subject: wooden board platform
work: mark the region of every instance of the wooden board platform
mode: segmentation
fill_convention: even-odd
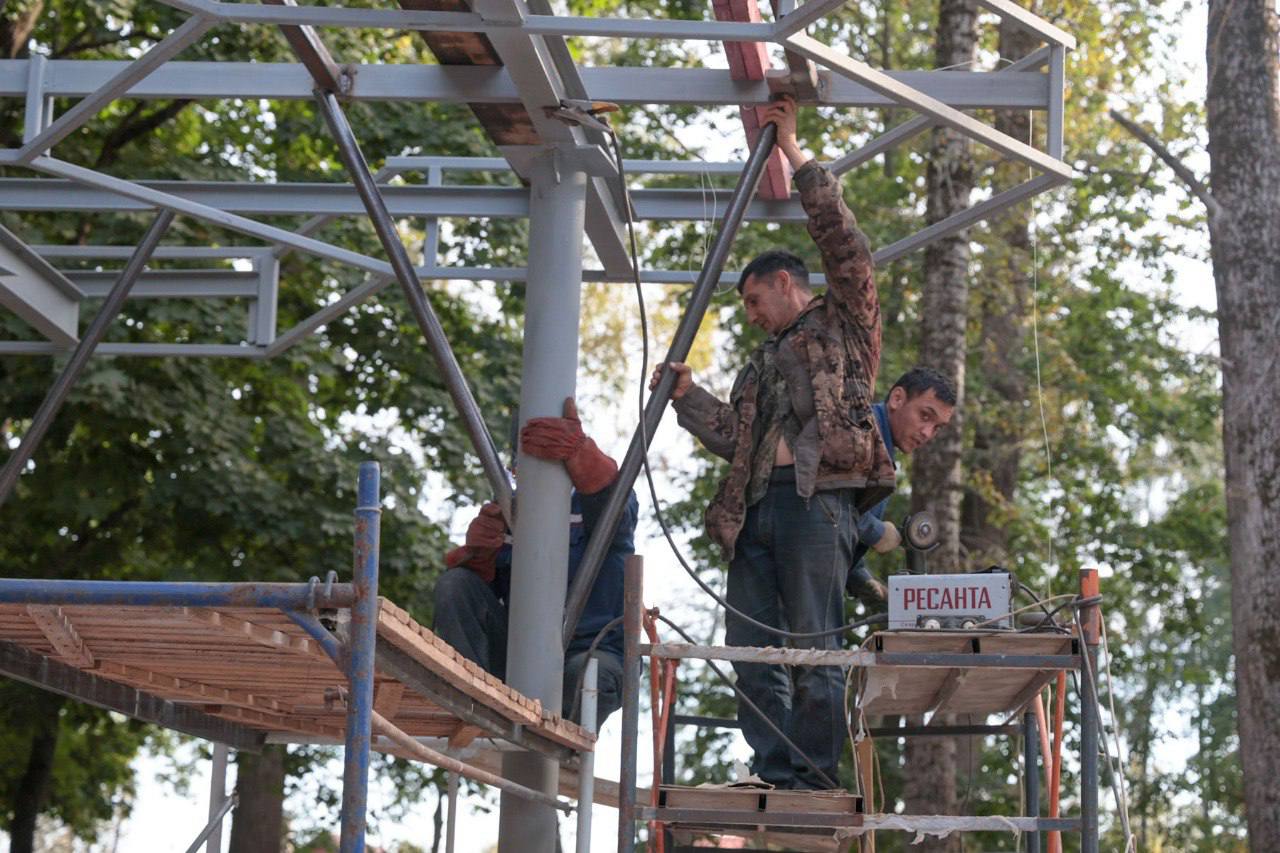
[[[639,806],[638,814],[640,818],[659,820],[680,836],[687,838],[709,835],[731,835],[759,842],[768,837],[773,844],[784,838],[785,850],[820,850],[835,849],[834,833],[838,829],[852,829],[862,825],[862,797],[843,791],[806,791],[697,787],[666,785],[659,788],[659,806]]]
[[[929,713],[968,714],[983,717],[994,714],[1013,714],[1064,667],[1033,667],[1020,660],[1018,667],[979,666],[979,657],[991,662],[995,655],[1011,660],[1033,656],[1069,656],[1077,654],[1074,638],[1063,634],[1019,633],[1008,631],[885,631],[872,636],[869,647],[878,654],[911,653],[975,657],[975,666],[921,667],[880,663],[867,669],[860,702],[863,712],[876,715],[912,715]]]
[[[0,604],[0,640],[62,665],[263,733],[344,737],[346,678],[312,638],[278,609],[266,607],[205,609],[188,607]],[[447,737],[463,743],[480,734],[525,741],[563,755],[593,749],[594,737],[492,677],[386,599],[379,599],[377,671],[375,677],[374,709],[410,735]]]

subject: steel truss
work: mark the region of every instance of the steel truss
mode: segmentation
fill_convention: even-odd
[[[34,328],[41,340],[0,341],[0,355],[74,354],[37,416],[37,427],[0,473],[0,505],[89,355],[263,357],[277,355],[395,282],[403,289],[494,490],[510,521],[510,486],[475,401],[422,288],[424,280],[529,281],[522,417],[552,416],[575,382],[577,291],[581,281],[628,281],[635,275],[625,238],[626,219],[662,222],[725,218],[716,240],[718,260],[698,274],[660,269],[639,271],[642,281],[696,285],[682,329],[696,328],[723,271],[728,246],[742,221],[800,222],[804,216],[795,200],[755,192],[774,141],[765,127],[747,163],[630,162],[635,174],[743,174],[733,195],[710,211],[697,190],[619,189],[605,133],[585,122],[564,121],[566,101],[589,99],[627,104],[760,106],[779,90],[805,104],[847,108],[897,106],[919,114],[830,164],[844,173],[936,126],[950,127],[1033,172],[1031,179],[875,253],[885,263],[991,217],[1072,178],[1062,156],[1064,65],[1075,39],[1007,0],[977,0],[988,11],[1036,36],[1044,46],[999,72],[901,72],[873,68],[806,35],[806,28],[840,8],[844,0],[779,1],[773,21],[586,18],[552,14],[548,0],[471,0],[468,11],[428,11],[420,0],[402,0],[400,9],[192,0],[158,0],[191,16],[131,62],[0,60],[0,96],[25,99],[23,145],[0,151],[0,166],[41,176],[0,178],[0,211],[160,212],[142,246],[30,247],[17,235],[0,235],[0,303]],[[58,145],[118,99],[316,98],[353,183],[133,182],[56,157]],[[468,103],[479,118],[506,110],[523,124],[518,145],[486,126],[504,158],[393,157],[372,174],[342,109],[351,101]],[[568,38],[653,38],[780,46],[789,70],[760,80],[711,69],[579,67],[568,50]],[[106,343],[105,331],[127,299],[215,298],[244,313],[244,332],[237,343]],[[320,27],[414,31],[427,39],[444,32],[482,40],[491,64],[420,66],[348,65],[328,52]],[[441,220],[453,217],[529,218],[535,225],[528,268],[448,267],[439,257]],[[525,625],[551,647],[562,630],[552,554],[564,543],[538,537],[563,514],[556,500],[533,501],[516,530],[517,553],[541,553],[534,597],[512,609],[512,626]],[[364,273],[362,283],[287,330],[277,326],[280,260],[295,250]],[[279,26],[299,63],[187,62],[175,58],[211,33],[242,26]],[[560,660],[516,631],[512,647],[531,657],[512,685],[551,708],[558,708]],[[1044,151],[995,130],[966,112],[979,109],[1031,109],[1047,114]],[[174,216],[185,216],[244,235],[251,242],[231,248],[157,245]],[[503,846],[549,841],[551,808],[503,801]],[[374,225],[386,259],[346,249],[320,237],[326,223],[344,216],[367,216]],[[505,759],[507,774],[544,793],[554,790],[554,766],[532,753]],[[655,429],[669,396],[669,381],[652,398],[627,458],[625,486],[634,482],[643,438]],[[564,473],[523,457],[519,465],[544,497],[568,493]],[[445,176],[476,170],[509,172],[526,186],[476,187],[450,183]],[[51,260],[124,260],[130,263],[120,274],[59,271]],[[423,262],[415,266],[395,227],[400,218],[424,223]],[[157,259],[240,260],[236,269],[168,270],[153,265]],[[107,302],[82,336],[78,322],[85,301],[105,296]],[[290,231],[255,217],[307,214],[306,224]],[[589,560],[573,591],[578,598],[595,573]],[[583,265],[582,235],[590,242],[598,268]],[[80,98],[68,111],[54,116],[54,98]],[[423,174],[423,182],[403,183],[406,174]],[[348,750],[367,750],[368,734]],[[344,800],[344,815],[364,805]]]

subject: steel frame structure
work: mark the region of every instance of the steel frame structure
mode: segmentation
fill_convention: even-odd
[[[531,587],[512,613],[513,686],[552,709],[558,708],[562,601],[556,593],[563,534],[540,533],[563,526],[568,485],[563,470],[524,456],[519,460],[525,485],[548,499],[531,502],[518,521],[511,513],[511,487],[464,376],[421,288],[424,281],[446,279],[528,281],[522,417],[552,416],[575,385],[579,286],[582,281],[628,281],[635,275],[624,234],[627,219],[668,222],[723,217],[713,264],[696,276],[677,270],[640,270],[642,281],[696,285],[682,328],[696,328],[723,271],[728,246],[742,221],[800,222],[804,217],[795,199],[755,197],[761,163],[772,154],[772,137],[764,127],[747,163],[630,162],[633,173],[743,173],[733,197],[710,210],[699,191],[618,187],[606,135],[586,121],[564,121],[566,103],[584,99],[630,104],[759,106],[781,90],[812,106],[906,108],[919,115],[830,163],[836,173],[846,172],[936,126],[948,126],[1035,173],[1030,179],[875,253],[881,264],[964,229],[1072,178],[1062,158],[1064,68],[1074,37],[1006,0],[977,0],[982,7],[1039,38],[1044,46],[1000,71],[898,72],[874,68],[810,37],[805,29],[840,8],[844,0],[778,1],[773,21],[588,18],[553,14],[548,0],[470,0],[469,11],[426,11],[419,0],[401,0],[401,9],[297,5],[295,1],[155,0],[189,14],[182,24],[130,62],[50,60],[42,56],[0,62],[0,96],[25,99],[23,145],[0,151],[0,167],[42,176],[0,178],[0,211],[161,212],[142,246],[30,247],[17,236],[0,242],[0,302],[34,328],[42,340],[0,341],[0,356],[74,354],[42,407],[23,453],[12,455],[0,480],[0,505],[89,356],[200,356],[260,359],[274,357],[394,282],[403,290],[515,537],[517,554],[538,555],[518,573]],[[57,146],[118,99],[315,98],[353,183],[147,182],[128,180],[56,157]],[[519,111],[529,131],[522,144],[498,144],[503,158],[393,157],[372,173],[344,113],[344,103],[363,101],[456,102]],[[715,69],[579,67],[566,46],[568,40],[653,38],[779,46],[789,69],[766,79],[741,79]],[[128,298],[234,299],[248,305],[239,342],[106,343],[106,328]],[[461,33],[484,39],[493,65],[344,65],[324,45],[323,28],[371,28],[432,34]],[[440,220],[452,217],[528,218],[533,226],[527,268],[448,267],[440,259]],[[362,272],[365,281],[288,329],[277,328],[280,259],[296,250]],[[240,26],[280,27],[299,63],[186,62],[175,57],[216,30]],[[552,810],[503,798],[502,850],[548,845],[555,826]],[[1030,109],[1047,114],[1044,150],[995,130],[965,111],[978,109]],[[174,216],[188,216],[252,240],[236,247],[159,246],[159,237]],[[386,259],[346,249],[321,237],[325,224],[342,216],[368,216],[378,234]],[[505,772],[546,793],[555,790],[554,762],[531,753],[506,757]],[[658,387],[625,463],[627,488],[635,479],[644,442],[662,415],[671,388]],[[477,170],[511,172],[524,187],[476,187],[447,182],[447,174]],[[175,271],[149,267],[157,259],[241,260],[244,270]],[[120,275],[58,271],[48,261],[125,259],[130,263]],[[415,266],[395,227],[402,217],[425,222],[424,262]],[[78,318],[84,302],[102,295],[109,299],[83,335]],[[256,217],[306,214],[306,223],[291,231]],[[590,241],[598,268],[583,264],[583,239]],[[409,171],[426,175],[423,183],[391,184]],[[57,116],[53,98],[80,99]],[[575,598],[595,574],[580,572]],[[573,630],[573,606],[562,630]]]

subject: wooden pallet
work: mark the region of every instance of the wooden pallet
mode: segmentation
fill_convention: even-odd
[[[0,604],[0,641],[99,678],[265,733],[342,739],[344,733],[346,678],[312,638],[278,609],[266,607],[208,608],[133,606]],[[390,601],[379,599],[377,664],[374,709],[410,735],[446,737],[463,744],[478,735],[531,737],[569,752],[592,750],[594,737],[484,672]],[[420,675],[410,684],[396,676],[408,667]],[[402,661],[397,668],[383,662],[393,657]],[[463,714],[463,705],[477,712]]]
[[[1069,656],[1077,654],[1074,638],[1059,634],[1018,633],[1009,631],[887,631],[874,634],[868,647],[877,653],[938,654],[975,657],[974,666],[927,667],[878,664],[866,670],[865,685],[860,695],[860,708],[869,715],[962,714],[981,716],[1015,713],[1063,668],[978,666],[979,658],[1041,656]]]

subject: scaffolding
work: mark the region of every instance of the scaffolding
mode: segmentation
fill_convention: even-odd
[[[139,245],[47,246],[0,230],[0,303],[32,327],[41,339],[0,341],[0,356],[71,356],[0,475],[2,506],[89,358],[94,356],[267,358],[278,355],[394,283],[401,287],[497,500],[516,535],[508,686],[552,715],[559,711],[563,636],[571,635],[604,551],[604,535],[594,536],[567,603],[559,595],[566,582],[568,479],[561,467],[521,455],[522,488],[541,496],[512,517],[511,486],[467,381],[422,287],[429,280],[527,281],[521,417],[555,416],[575,388],[582,281],[639,281],[695,285],[666,360],[680,360],[722,280],[729,247],[742,221],[801,222],[804,218],[758,110],[779,92],[804,105],[844,108],[902,107],[917,115],[829,163],[841,175],[935,127],[949,127],[1034,173],[1028,180],[875,252],[882,264],[997,215],[1072,178],[1063,156],[1064,65],[1075,38],[1007,0],[978,0],[980,7],[1037,38],[1042,46],[999,71],[899,71],[875,68],[824,44],[806,31],[841,8],[843,0],[777,0],[767,22],[756,3],[714,2],[714,21],[556,15],[547,0],[401,0],[397,9],[200,0],[156,0],[189,16],[132,61],[65,61],[40,56],[0,62],[0,97],[24,99],[23,144],[0,152],[0,166],[40,176],[0,178],[0,211],[158,213]],[[135,181],[56,157],[57,147],[114,101],[157,98],[315,100],[352,183]],[[739,106],[752,152],[746,162],[614,161],[609,133],[580,104]],[[372,172],[344,110],[360,101],[467,103],[503,157],[392,156]],[[239,342],[108,342],[107,330],[128,300],[140,298],[244,300],[251,306]],[[552,847],[558,770],[571,757],[535,747],[520,728],[520,751],[503,754],[502,777],[542,796],[504,791],[501,818],[502,850]],[[523,269],[450,265],[441,260],[440,222],[448,217],[528,218],[531,247]],[[662,39],[724,44],[730,69],[579,66],[570,39]],[[696,221],[709,215],[722,222],[701,272],[637,268],[626,239],[628,223]],[[281,259],[298,251],[364,273],[365,281],[289,328],[278,328]],[[352,64],[332,55],[321,34],[326,27],[408,31],[419,34],[439,65]],[[202,40],[237,27],[278,27],[299,59],[297,63],[190,62],[177,57]],[[666,409],[672,385],[667,377],[651,396],[623,464],[612,519],[639,472],[643,454]],[[631,175],[739,174],[732,197],[708,204],[696,190],[622,186],[623,171]],[[1028,109],[1045,113],[1044,150],[985,125],[970,110]],[[235,246],[161,246],[176,216],[192,218],[249,238]],[[348,216],[368,216],[386,259],[356,252],[322,238],[327,223]],[[516,175],[523,186],[477,188],[449,180],[460,172],[499,171]],[[401,218],[423,221],[427,240],[416,263],[395,229]],[[227,721],[193,720],[160,703],[153,721],[228,732]],[[127,260],[119,275],[57,269],[58,260]],[[240,261],[240,269],[166,270],[154,263],[169,260]],[[344,851],[362,849],[364,833],[346,835],[364,801],[344,797]],[[252,217],[308,215],[293,231]],[[82,332],[83,304],[103,296],[106,301]],[[782,51],[786,69],[770,70],[769,44]],[[326,653],[340,651],[319,632],[307,636]],[[79,99],[62,114],[54,114],[54,99]],[[25,658],[13,664],[18,673],[43,665]],[[351,682],[351,706],[369,715]],[[422,183],[391,183],[411,173],[425,175]],[[284,633],[316,629],[295,619]],[[296,589],[281,610],[297,611]]]

